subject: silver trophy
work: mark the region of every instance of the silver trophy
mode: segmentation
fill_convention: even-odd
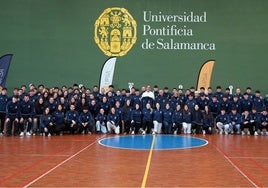
[[[129,82],[128,84],[129,88],[130,91],[132,88],[133,88],[134,84],[133,82]]]

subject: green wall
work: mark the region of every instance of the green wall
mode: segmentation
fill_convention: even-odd
[[[128,10],[137,23],[137,41],[129,52],[124,56],[118,57],[114,77],[114,85],[118,88],[128,88],[128,82],[134,82],[137,88],[147,84],[157,84],[161,87],[167,86],[171,88],[183,84],[185,88],[196,85],[199,68],[206,61],[212,59],[216,60],[212,77],[212,87],[219,85],[226,87],[230,85],[244,89],[250,85],[254,90],[259,89],[263,94],[268,92],[266,73],[268,69],[267,60],[268,29],[267,18],[268,1],[264,0],[181,0],[138,0],[134,1],[126,0],[15,0],[0,0],[1,7],[0,16],[0,56],[9,53],[14,54],[7,81],[7,86],[11,88],[25,84],[33,83],[37,85],[41,83],[48,87],[66,85],[70,86],[74,83],[81,83],[89,87],[99,83],[101,67],[108,57],[99,49],[94,40],[94,25],[96,20],[107,7],[122,7]],[[178,50],[142,49],[142,43],[147,39],[154,42],[159,38],[190,43],[205,42],[215,44],[215,50]],[[164,22],[154,23],[148,23],[144,21],[144,11],[151,11],[156,14],[176,15],[185,12],[192,12],[197,15],[206,12],[206,23],[168,23]],[[144,35],[143,27],[147,24],[159,28],[174,24],[178,27],[185,27],[193,30],[193,36],[154,36]]]

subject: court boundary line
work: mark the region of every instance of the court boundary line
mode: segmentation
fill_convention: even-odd
[[[260,184],[262,183],[260,183],[252,177],[251,178],[246,175],[247,172],[244,173],[242,169],[240,169],[241,167],[240,168],[236,165],[235,164],[231,159],[223,150],[218,147],[211,141],[210,141],[214,147],[215,147],[217,151],[223,155],[223,156],[235,169],[247,180],[255,187],[264,187]],[[254,179],[256,182],[256,183],[253,181]],[[258,184],[260,185],[257,185]]]
[[[92,146],[100,139],[102,139],[103,135],[101,138],[97,139],[93,142],[89,144],[85,147],[76,152],[77,153],[72,154],[72,155],[61,162],[44,173],[40,175],[36,178],[31,181],[27,184],[21,187],[25,188],[30,186],[42,178],[56,169],[67,162],[81,153]]]

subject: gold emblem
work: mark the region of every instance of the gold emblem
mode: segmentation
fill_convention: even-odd
[[[105,55],[110,56],[124,56],[132,47],[136,42],[137,26],[136,22],[126,9],[124,8],[112,7],[114,8],[108,8],[104,10],[104,11],[96,21],[95,24],[95,35],[94,37],[95,41],[99,47],[104,53]]]

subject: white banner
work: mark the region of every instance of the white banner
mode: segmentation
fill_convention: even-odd
[[[108,89],[110,84],[111,85],[112,85],[114,72],[115,65],[116,61],[116,57],[112,57],[108,59],[104,64],[101,72],[100,81],[100,90],[101,92],[101,88],[105,88],[106,92]]]

